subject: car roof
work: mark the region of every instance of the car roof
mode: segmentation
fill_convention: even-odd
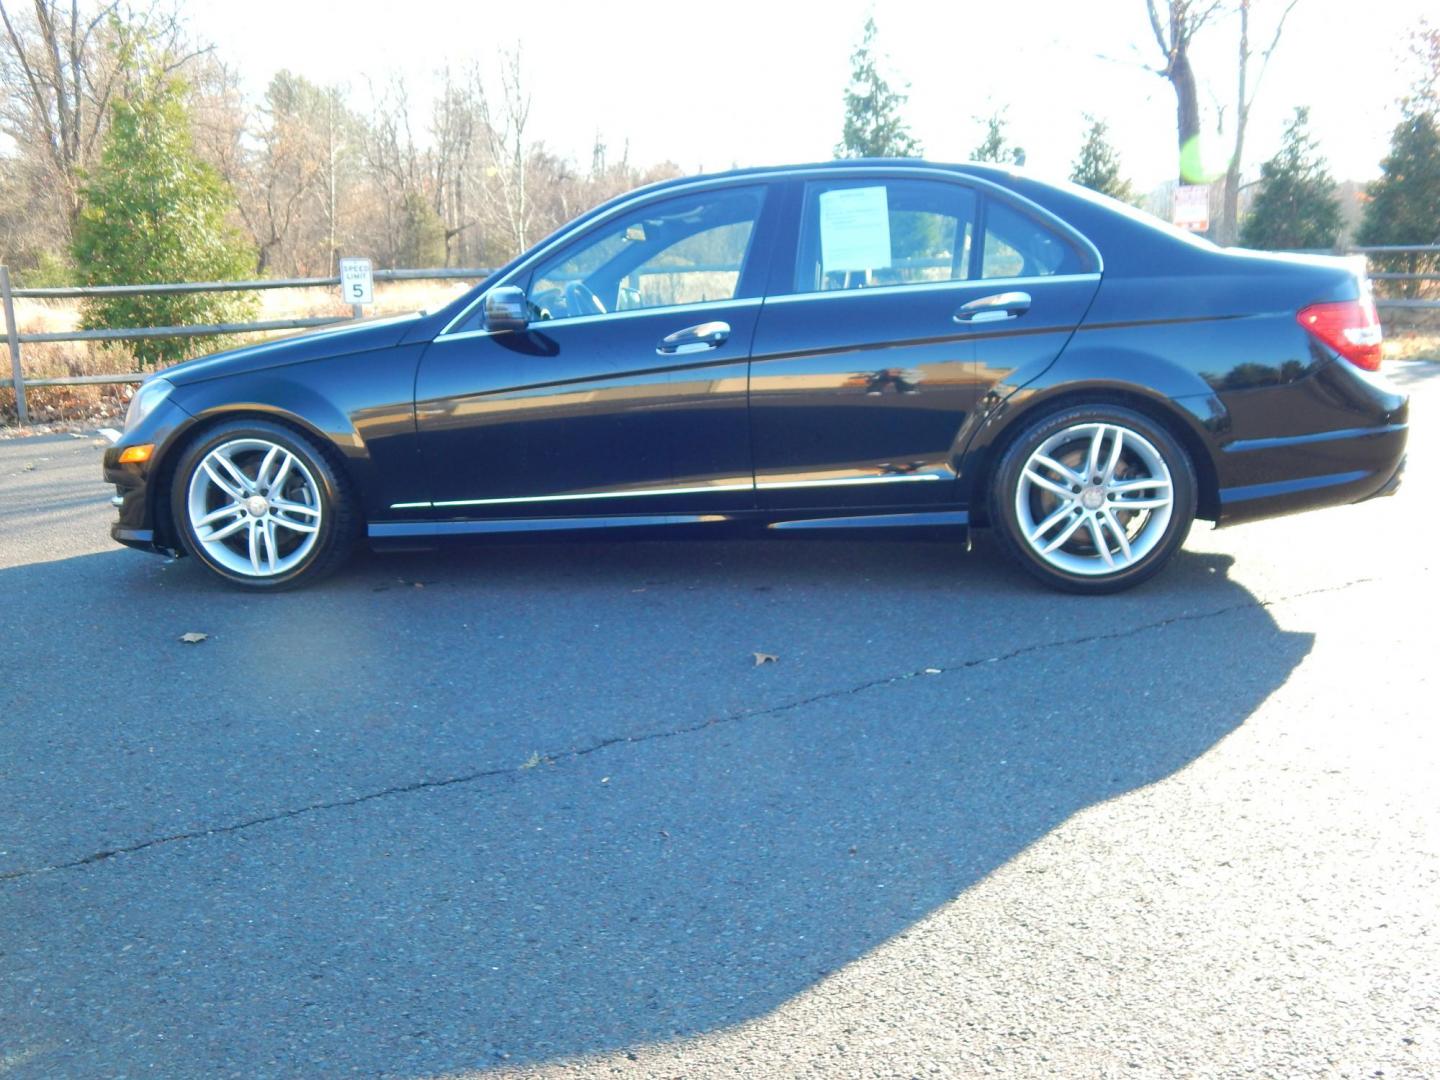
[[[1014,174],[1012,170],[1002,166],[979,163],[946,163],[917,158],[866,158],[835,159],[806,163],[752,166],[712,172],[704,172],[665,179],[626,192],[623,197],[633,197],[642,192],[658,192],[670,187],[686,185],[702,180],[718,182],[733,179],[744,179],[759,176],[770,178],[792,174],[875,167],[893,169],[938,169],[971,175],[994,181]]]

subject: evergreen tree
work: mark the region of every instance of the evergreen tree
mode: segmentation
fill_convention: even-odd
[[[1440,30],[1423,20],[1410,34],[1409,46],[1412,86],[1400,102],[1403,117],[1392,133],[1390,151],[1382,163],[1382,176],[1367,187],[1370,200],[1357,236],[1362,245],[1427,245],[1440,243]],[[1440,273],[1440,255],[1416,252],[1390,256],[1370,256],[1371,265],[1377,269],[1415,274]],[[1413,298],[1433,289],[1433,283],[1409,281],[1402,284],[1403,294]]]
[[[921,153],[920,145],[901,116],[901,110],[909,98],[906,94],[892,89],[880,72],[876,47],[877,27],[872,16],[866,20],[861,43],[852,55],[852,80],[844,95],[845,115],[842,139],[835,149],[836,158],[899,157],[918,157]]]
[[[446,259],[444,222],[429,201],[416,191],[404,196],[402,208],[403,229],[400,249],[397,254],[399,265],[407,267],[425,267],[445,265]]]
[[[1085,118],[1089,126],[1077,158],[1073,164],[1070,179],[1076,183],[1123,202],[1133,202],[1134,194],[1131,185],[1122,175],[1118,153],[1108,138],[1108,124],[1087,114]]]
[[[133,94],[114,103],[98,166],[81,191],[82,203],[73,246],[77,270],[86,284],[138,284],[242,279],[254,270],[255,252],[226,218],[235,201],[227,184],[195,154],[182,84],[155,71],[137,80]],[[255,306],[253,296],[193,293],[176,295],[114,296],[86,301],[83,324],[87,328],[181,325],[237,321]],[[125,345],[142,365],[172,362],[187,355],[190,338],[162,338],[131,341]]]
[[[1423,245],[1440,243],[1440,119],[1434,111],[1409,109],[1393,132],[1389,153],[1382,163],[1382,176],[1367,187],[1370,200],[1357,236],[1362,245]],[[1440,265],[1440,257],[1425,252],[1370,259],[1378,268],[1409,273],[1434,273]],[[1420,295],[1422,282],[1405,282],[1403,292],[1412,297]]]
[[[1290,249],[1329,248],[1335,245],[1341,226],[1340,206],[1335,194],[1335,185],[1308,129],[1309,109],[1300,106],[1285,131],[1281,149],[1261,167],[1260,191],[1243,226],[1240,239],[1245,246],[1263,249]]]
[[[1023,164],[1025,156],[1023,148],[1012,145],[1007,138],[1006,131],[1007,120],[1004,109],[999,109],[982,119],[985,125],[985,135],[980,144],[971,152],[969,160],[977,162],[985,162],[1007,164]]]

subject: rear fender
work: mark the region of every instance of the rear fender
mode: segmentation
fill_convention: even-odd
[[[983,521],[991,472],[1002,451],[1020,431],[1043,416],[1060,409],[1083,403],[1107,403],[1135,409],[1166,425],[1192,458],[1200,484],[1198,516],[1212,520],[1218,515],[1218,483],[1214,464],[1218,442],[1229,428],[1229,418],[1222,401],[1202,379],[1153,355],[1107,353],[1102,367],[1095,355],[1067,364],[1065,356],[1024,386],[1003,388],[1005,396],[986,415],[965,446],[957,464],[958,500],[971,509],[972,520]]]

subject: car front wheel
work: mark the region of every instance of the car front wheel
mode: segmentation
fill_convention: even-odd
[[[171,495],[174,520],[186,550],[214,572],[232,583],[258,589],[276,589],[315,579],[333,570],[347,556],[357,525],[342,475],[312,441],[287,427],[263,421],[235,421],[211,429],[185,451],[176,469]]]
[[[995,472],[990,495],[990,515],[1006,551],[1028,571],[1052,587],[1083,593],[1113,592],[1136,585],[1157,573],[1183,543],[1196,511],[1197,487],[1194,469],[1185,451],[1167,429],[1140,413],[1118,406],[1089,405],[1067,409],[1033,423],[1008,446]]]

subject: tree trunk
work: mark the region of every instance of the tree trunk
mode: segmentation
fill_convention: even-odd
[[[1166,75],[1175,90],[1177,102],[1177,127],[1178,145],[1183,161],[1187,144],[1198,137],[1200,130],[1199,105],[1195,76],[1188,58],[1188,51],[1183,45],[1178,47]],[[1181,183],[1191,182],[1183,174],[1183,168],[1179,178]]]
[[[1250,57],[1249,34],[1249,0],[1241,0],[1239,7],[1240,29],[1238,60],[1238,90],[1236,104],[1234,148],[1225,175],[1221,216],[1215,239],[1222,244],[1234,244],[1238,238],[1238,201],[1243,152],[1248,123],[1249,103],[1247,99],[1247,80]]]

